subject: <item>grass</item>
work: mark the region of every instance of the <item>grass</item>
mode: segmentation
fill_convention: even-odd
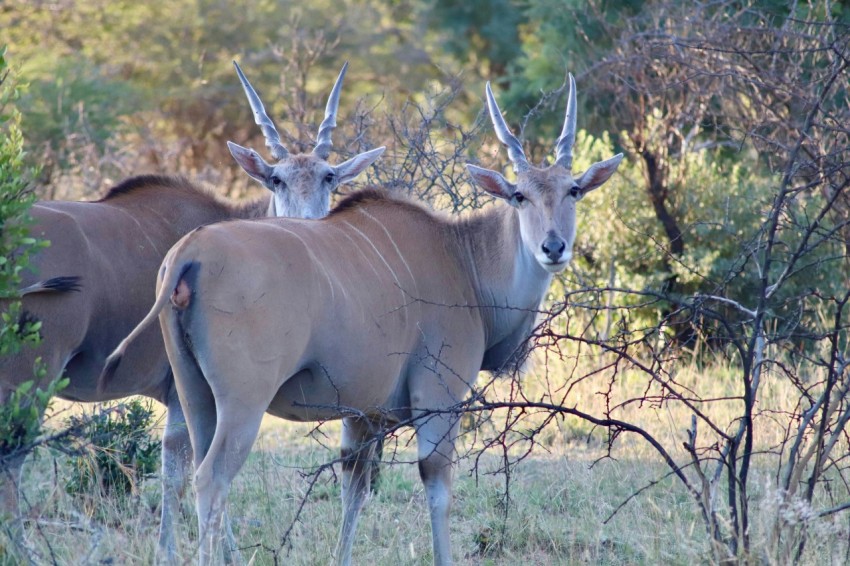
[[[646,444],[632,435],[619,438],[609,459],[605,456],[605,433],[573,418],[555,419],[539,436],[540,444],[530,456],[512,468],[507,486],[510,497],[506,511],[506,481],[500,453],[488,452],[478,461],[463,457],[456,468],[451,528],[454,557],[458,564],[482,565],[549,564],[709,564],[710,544],[696,506],[677,480],[664,477],[668,470]],[[316,432],[311,424],[291,423],[267,417],[251,457],[234,483],[229,502],[236,536],[247,562],[258,565],[275,564],[310,565],[331,563],[341,517],[337,477],[329,472],[318,478],[296,523],[295,514],[309,487],[306,472],[336,457],[340,426],[338,422],[325,423]],[[145,481],[131,500],[86,502],[69,495],[61,488],[69,468],[64,457],[43,451],[25,467],[24,492],[29,503],[27,541],[38,554],[37,563],[80,564],[147,564],[154,563],[158,524],[159,487],[157,478]],[[354,563],[374,566],[431,564],[430,522],[415,461],[415,446],[408,434],[402,434],[391,453],[396,464],[384,466],[379,492],[373,496],[360,519],[354,551]],[[679,457],[690,414],[675,405],[658,407],[627,405],[617,415],[638,422],[662,440]],[[767,528],[777,508],[771,490],[776,458],[765,454],[756,458],[750,486],[753,504],[753,550],[758,557],[764,549]],[[804,564],[845,564],[850,525],[844,513],[814,522]],[[685,385],[719,398],[736,394],[729,367],[704,368],[683,367],[676,378]],[[177,526],[179,550],[186,563],[193,563],[196,528],[191,497],[186,499],[187,512]],[[570,398],[584,408],[600,411],[599,382],[579,383]],[[762,397],[765,408],[793,401],[781,379],[766,379]],[[547,391],[567,373],[561,368],[547,375],[538,369],[524,384],[529,393]],[[758,446],[774,445],[782,429],[765,417],[759,425]],[[615,396],[627,396],[646,387],[638,376],[622,375]],[[710,406],[718,420],[733,422],[736,401],[724,401]],[[653,482],[658,483],[613,513],[632,494]],[[476,449],[468,436],[462,452]],[[497,418],[480,426],[482,431],[499,423]],[[291,526],[293,530],[285,545],[280,542]]]

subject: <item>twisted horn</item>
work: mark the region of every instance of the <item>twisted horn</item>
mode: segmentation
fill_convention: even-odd
[[[576,90],[574,76],[569,72],[569,79],[570,87],[565,119],[562,131],[556,143],[556,156],[555,163],[560,165],[569,171],[571,171],[573,156],[572,152],[576,134]]]
[[[266,141],[266,146],[269,148],[274,159],[280,160],[286,157],[289,153],[280,141],[280,136],[271,120],[267,114],[263,105],[258,95],[245,76],[236,61],[232,61],[235,67],[240,80],[253,112],[255,123],[260,126]]]
[[[313,150],[313,153],[325,160],[329,157],[332,146],[332,132],[336,125],[336,117],[339,101],[339,97],[344,77],[349,63],[345,62],[339,74],[335,84],[329,96],[325,111],[325,117],[319,128],[317,136],[317,144]]]
[[[508,127],[497,104],[488,81],[486,85],[487,106],[497,137],[500,141],[507,149],[509,158],[513,164],[515,172],[525,171],[529,168],[529,164],[524,154],[521,143],[511,132]]]

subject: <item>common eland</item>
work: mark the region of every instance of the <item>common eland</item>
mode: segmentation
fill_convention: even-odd
[[[127,354],[127,358],[107,387],[98,388],[98,380],[107,356],[146,313],[154,296],[157,270],[167,250],[182,236],[199,226],[227,220],[257,218],[268,215],[319,218],[328,214],[331,192],[355,178],[383,153],[384,147],[368,151],[335,166],[328,163],[340,92],[348,63],[342,69],[331,92],[313,151],[308,154],[290,154],[280,141],[280,137],[255,90],[234,61],[234,64],[254,115],[277,162],[268,165],[255,151],[227,142],[234,157],[247,173],[272,191],[271,197],[242,206],[220,200],[183,178],[157,176],[134,177],[111,189],[105,197],[95,202],[40,201],[32,208],[32,235],[49,240],[52,244],[33,258],[33,273],[25,275],[25,285],[21,292],[25,317],[42,321],[42,344],[0,359],[0,403],[23,381],[32,379],[35,358],[42,357],[49,380],[63,373],[71,380],[60,396],[75,401],[98,402],[142,394],[165,404],[167,411],[162,453],[162,497],[159,548],[171,559],[177,557],[172,524],[187,479],[191,445],[160,332],[154,328],[142,334]],[[23,462],[22,455],[10,463],[0,482],[4,512],[17,517],[19,508],[17,484]],[[20,533],[18,521],[13,530]]]
[[[529,338],[539,306],[554,276],[569,264],[576,233],[576,202],[604,182],[617,170],[622,154],[595,164],[578,177],[570,174],[576,127],[575,85],[571,75],[567,113],[552,166],[537,168],[528,163],[519,141],[506,126],[488,83],[486,90],[487,106],[498,137],[506,145],[516,173],[516,184],[494,171],[467,165],[474,182],[505,203],[468,217],[452,219],[379,190],[364,190],[348,196],[323,220],[270,219],[253,222],[235,221],[201,228],[183,238],[169,252],[160,268],[156,303],[146,317],[113,354],[102,379],[111,384],[110,371],[121,361],[129,344],[159,317],[194,449],[196,501],[200,534],[200,564],[214,560],[229,486],[250,452],[265,412],[292,421],[343,418],[342,475],[343,522],[334,558],[349,565],[357,520],[367,496],[377,422],[414,422],[421,476],[430,511],[435,563],[450,564],[449,519],[452,467],[459,418],[451,410],[466,398],[479,370],[500,370]]]

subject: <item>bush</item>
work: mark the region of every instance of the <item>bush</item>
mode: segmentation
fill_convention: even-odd
[[[101,495],[122,498],[134,493],[138,482],[156,473],[159,465],[161,442],[150,434],[154,419],[151,403],[135,399],[110,408],[104,408],[90,416],[73,416],[67,420],[66,425],[68,429],[83,428],[86,432],[80,437],[88,439],[80,448],[80,455],[74,458],[72,464],[75,471],[65,487],[68,493],[74,495]]]
[[[22,384],[10,394],[8,399],[0,407],[0,470],[4,469],[6,461],[30,450],[37,444],[41,431],[41,416],[49,408],[51,401],[68,383],[67,378],[52,381],[46,389],[34,388],[34,381],[28,381]]]
[[[19,96],[21,87],[16,82],[5,56],[6,48],[0,46],[0,299],[8,299],[0,301],[0,356],[14,355],[24,348],[38,343],[41,323],[24,312],[18,297],[21,273],[29,264],[29,254],[48,244],[38,241],[28,235],[28,210],[36,198],[30,188],[30,180],[35,172],[24,165],[23,137],[20,128],[20,114],[14,105]],[[53,382],[45,390],[34,388],[35,381],[27,381],[13,391],[0,407],[0,464],[5,463],[10,456],[19,456],[19,451],[28,449],[39,435],[41,414],[47,409],[50,398],[65,386],[65,382]],[[38,361],[31,377],[39,379],[44,378],[44,371]]]

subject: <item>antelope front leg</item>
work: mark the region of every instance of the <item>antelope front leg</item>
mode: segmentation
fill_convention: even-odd
[[[14,557],[18,551],[24,550],[22,545],[24,532],[19,499],[19,488],[21,476],[21,471],[26,455],[19,455],[4,464],[3,468],[0,468],[0,549],[6,547],[7,557]],[[8,539],[8,545],[3,542],[4,538]]]
[[[452,560],[449,526],[449,519],[452,500],[452,467],[455,456],[454,440],[456,436],[459,422],[458,418],[448,414],[425,416],[420,424],[416,424],[416,431],[420,476],[424,484],[430,513],[434,562],[438,566],[451,566]]]
[[[341,451],[343,473],[342,486],[343,520],[338,543],[335,553],[336,563],[342,566],[350,566],[351,557],[357,521],[370,492],[370,479],[376,443],[369,441],[373,433],[370,423],[364,420],[348,417],[343,420],[342,442]]]
[[[21,559],[28,561],[28,551],[24,544],[24,526],[22,516],[20,490],[22,468],[28,453],[23,453],[10,458],[0,465],[0,557],[5,546],[6,560],[13,560],[19,554]],[[12,391],[11,387],[0,385],[0,404],[8,403],[8,398]],[[38,414],[39,421],[43,420],[43,414]],[[59,370],[53,370],[57,375]],[[8,540],[8,544],[5,543],[4,538]]]
[[[163,559],[169,563],[176,563],[177,557],[174,530],[175,517],[179,514],[180,502],[184,494],[188,480],[192,453],[189,433],[176,390],[172,388],[168,395],[166,424],[162,442],[162,490],[161,517],[158,546],[158,551]]]

